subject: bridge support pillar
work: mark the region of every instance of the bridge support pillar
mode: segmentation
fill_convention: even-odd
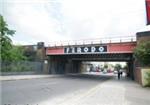
[[[73,73],[80,73],[81,61],[73,61]]]
[[[133,80],[134,80],[134,65],[133,61],[129,61],[131,62],[128,62],[128,66],[129,72],[128,76]]]
[[[65,61],[63,61],[63,59],[58,58],[50,56],[49,59],[49,73],[52,74],[64,74],[65,72]]]
[[[81,62],[80,61],[76,61],[68,60],[68,63],[67,61],[65,69],[66,73],[79,73],[80,71],[80,66]]]
[[[142,73],[146,72],[142,70],[145,70],[142,68],[146,68],[140,65],[142,65],[140,62],[142,61],[139,61],[136,57],[135,65],[134,63],[135,67],[135,79],[138,83],[143,84],[142,81],[143,81],[145,77],[143,77]],[[150,31],[144,31],[142,32],[138,32],[136,35],[137,43],[137,47],[138,45],[139,44],[145,42],[146,42],[150,41]]]
[[[68,60],[65,65],[65,73],[72,73],[72,71],[73,65],[72,60]]]

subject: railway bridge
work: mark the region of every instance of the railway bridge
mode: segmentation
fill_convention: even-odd
[[[46,55],[48,56],[49,64],[49,73],[55,74],[72,73],[77,73],[81,72],[81,68],[83,60],[84,61],[112,61],[117,62],[115,61],[123,62],[127,62],[129,69],[130,78],[131,76],[134,80],[134,74],[133,70],[134,66],[133,62],[134,63],[133,51],[136,46],[136,38],[132,36],[133,37],[129,36],[128,37],[114,38],[95,39],[91,40],[80,40],[72,42],[70,42],[64,43],[66,42],[60,43],[56,43],[46,48]]]

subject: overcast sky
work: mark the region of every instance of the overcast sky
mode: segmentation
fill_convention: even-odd
[[[13,38],[13,42],[16,44],[35,44],[40,41],[47,43],[55,41],[72,40],[81,39],[98,38],[102,37],[121,36],[126,36],[135,35],[136,32],[146,26],[146,17],[145,4],[145,0],[0,0],[0,14],[2,14],[7,22],[10,28],[16,30],[16,33]]]

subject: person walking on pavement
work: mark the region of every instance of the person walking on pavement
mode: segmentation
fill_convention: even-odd
[[[120,70],[118,70],[118,80],[120,80]]]
[[[120,75],[122,78],[123,73],[122,69],[121,71],[120,69]]]

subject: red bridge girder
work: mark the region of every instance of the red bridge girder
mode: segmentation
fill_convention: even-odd
[[[106,52],[102,52],[96,53],[96,54],[106,53],[133,53],[133,51],[136,46],[136,42],[122,42],[118,43],[114,43],[100,44],[95,44],[81,45],[64,46],[49,47],[46,48],[46,55],[62,55],[69,54],[67,53],[65,53],[65,48],[68,47],[84,47],[99,46],[107,46],[107,50]],[[82,53],[68,53],[70,54],[80,54]],[[95,53],[93,52],[92,52],[88,53],[88,54],[95,54]],[[83,53],[86,55],[87,53]]]

